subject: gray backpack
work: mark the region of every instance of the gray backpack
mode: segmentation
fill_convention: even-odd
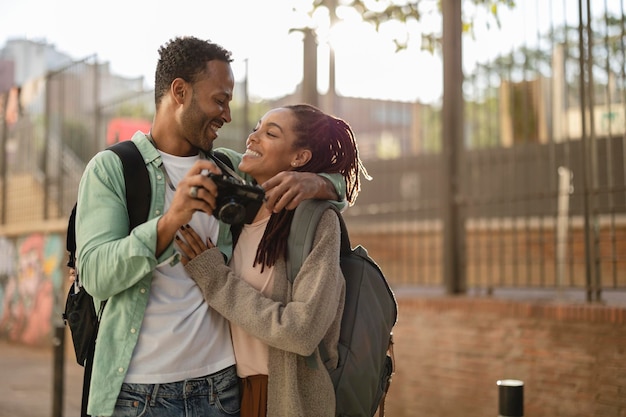
[[[374,260],[370,258],[365,248],[360,245],[352,249],[343,216],[331,202],[318,200],[305,200],[299,205],[294,214],[288,240],[288,277],[292,283],[311,249],[317,225],[322,214],[328,209],[334,209],[338,216],[341,224],[341,252],[340,256],[341,268],[346,281],[346,296],[338,346],[339,358],[338,367],[329,373],[335,387],[337,416],[357,416],[372,417],[378,408],[380,417],[384,415],[384,401],[394,370],[392,329],[396,322],[398,313],[396,299],[381,270]],[[310,364],[314,363],[313,356],[306,361]],[[320,355],[325,356],[324,349],[320,349]]]

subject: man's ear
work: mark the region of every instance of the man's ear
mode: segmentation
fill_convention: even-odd
[[[184,104],[185,98],[187,87],[187,83],[181,78],[177,78],[172,81],[171,88],[171,92],[174,99],[178,104]]]

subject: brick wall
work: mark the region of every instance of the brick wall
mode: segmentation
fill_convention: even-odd
[[[386,416],[391,417],[498,417],[498,389],[496,384],[498,379],[518,379],[524,381],[524,404],[526,417],[626,417],[626,308],[597,305],[573,304],[539,301],[519,301],[464,297],[404,297],[398,294],[399,320],[394,332],[396,371],[386,403]]]

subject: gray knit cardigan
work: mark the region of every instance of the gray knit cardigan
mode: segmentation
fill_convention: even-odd
[[[292,286],[287,279],[285,261],[281,257],[275,265],[272,299],[265,297],[233,273],[217,248],[207,250],[187,264],[186,270],[199,286],[208,304],[229,320],[269,344],[268,410],[267,415],[273,417],[335,417],[335,397],[333,387],[327,370],[336,368],[338,359],[337,344],[345,297],[345,282],[339,265],[340,228],[337,216],[332,210],[327,210],[320,220],[311,252],[304,262]],[[318,348],[321,340],[330,356],[325,365],[320,358]],[[313,353],[316,357],[317,367],[313,368],[305,362],[305,357]]]

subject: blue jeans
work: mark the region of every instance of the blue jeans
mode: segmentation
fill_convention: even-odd
[[[240,404],[239,384],[234,365],[223,370],[205,377],[191,379],[179,382],[162,384],[123,384],[114,411],[113,417],[226,417],[239,416]]]

